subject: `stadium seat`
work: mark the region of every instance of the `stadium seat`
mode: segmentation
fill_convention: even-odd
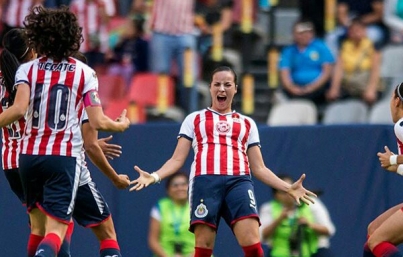
[[[290,100],[285,102],[279,103],[274,105],[269,114],[268,121],[267,120],[268,125],[275,126],[303,125],[313,125],[317,123],[317,109],[314,103],[308,100]]]
[[[128,97],[125,98],[117,100],[111,100],[106,108],[104,108],[104,112],[106,116],[111,117],[109,118],[114,119],[118,118],[122,111],[125,109],[127,110],[127,116],[132,124],[138,123],[142,123],[146,122],[146,112],[143,106],[138,106],[132,102],[129,101]]]
[[[368,122],[368,123],[373,124],[393,124],[393,123],[390,111],[390,104],[389,100],[384,100],[377,102],[371,109],[369,113]]]
[[[136,73],[133,77],[130,87],[129,95],[129,99],[139,105],[146,107],[156,107],[158,104],[158,91],[159,75],[152,73]],[[172,78],[168,76],[167,87],[166,91],[167,95],[166,96],[167,106],[169,107],[174,105],[175,101],[175,86],[174,82]]]
[[[116,75],[100,75],[98,76],[99,86],[98,91],[103,107],[107,107],[110,101],[114,100],[118,100],[124,97],[125,93],[125,83],[124,79],[120,76]]]
[[[403,46],[401,45],[390,45],[386,47],[381,51],[382,56],[381,67],[381,76],[384,77],[388,78],[401,77],[401,73],[403,69],[403,60],[401,57],[403,54]]]
[[[360,100],[353,99],[349,100],[342,100],[328,105],[324,112],[323,119],[323,124],[348,124],[365,123],[367,122],[368,108],[366,104]]]

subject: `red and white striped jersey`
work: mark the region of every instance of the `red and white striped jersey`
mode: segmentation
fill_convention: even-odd
[[[97,0],[93,1],[77,0],[73,0],[70,5],[70,9],[77,17],[79,24],[83,29],[82,33],[83,33],[84,42],[81,44],[80,51],[85,53],[91,50],[94,50],[94,44],[99,44],[99,50],[104,53],[108,48],[108,41],[109,37],[108,30],[108,25],[107,21],[103,20],[101,13],[104,11],[108,17],[115,15],[115,8],[114,4],[112,0]]]
[[[6,8],[4,11],[3,21],[9,26],[14,27],[24,27],[23,22],[25,18],[29,13],[31,8],[35,5],[33,0],[10,0],[12,1],[8,1]]]
[[[260,146],[259,136],[256,123],[250,118],[234,111],[226,114],[221,114],[209,108],[195,112],[187,116],[182,124],[178,137],[183,137],[192,141],[192,146],[194,150],[194,159],[191,167],[190,178],[201,175],[250,175],[249,163],[247,155],[247,151],[249,147],[256,145]]]
[[[153,31],[161,33],[175,35],[188,34],[193,32],[194,28],[194,16],[195,0],[154,0],[152,9],[150,26]]]
[[[399,155],[403,154],[403,118],[402,118],[397,122],[395,123],[394,128],[395,135],[397,139],[397,142]]]
[[[11,169],[15,169],[19,167],[18,165],[19,155],[21,148],[21,144],[23,131],[25,126],[25,119],[23,118],[7,126],[1,128],[2,132],[2,166],[3,170]],[[9,106],[9,96],[7,91],[2,82],[1,84],[1,98],[0,113],[6,110]],[[2,81],[1,77],[0,81]]]
[[[31,90],[29,107],[26,116],[26,124],[21,153],[33,155],[55,155],[79,157],[83,146],[79,119],[81,115],[84,94],[92,90],[98,90],[98,81],[95,73],[93,69],[81,62],[73,58],[69,58],[60,62],[55,62],[49,58],[43,57],[21,65],[16,74],[16,84],[27,83]]]

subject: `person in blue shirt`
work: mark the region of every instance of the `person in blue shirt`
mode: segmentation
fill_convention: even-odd
[[[333,64],[335,60],[330,50],[322,40],[316,39],[313,22],[301,20],[295,23],[293,30],[294,43],[284,48],[282,52],[279,64],[281,84],[286,95],[290,98],[301,98],[310,100],[319,106],[325,103],[325,93],[331,74]]]

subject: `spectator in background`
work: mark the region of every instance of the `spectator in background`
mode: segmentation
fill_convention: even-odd
[[[88,61],[88,65],[93,68],[97,65],[103,63],[105,58],[105,55],[109,49],[108,38],[109,40],[108,28],[109,20],[115,13],[115,8],[113,0],[72,0],[70,7],[71,11],[77,16],[79,23],[83,30],[82,32],[84,41],[81,45],[80,51],[84,53]]]
[[[190,222],[190,217],[189,215],[190,209],[188,201],[188,177],[184,172],[179,172],[167,178],[166,183],[166,187],[167,197],[160,199],[156,205],[152,208],[148,240],[150,248],[154,255],[160,257],[187,257],[193,256],[195,242],[194,235],[188,229]]]
[[[156,73],[171,74],[173,61],[174,61],[178,68],[178,79],[179,105],[188,113],[198,110],[198,94],[196,85],[198,70],[196,50],[197,48],[197,40],[194,31],[195,14],[194,16],[195,0],[154,0],[150,19],[150,23],[152,34],[150,44],[151,70]],[[189,62],[189,69],[190,74],[193,79],[193,83],[186,88],[184,83],[185,59],[185,52],[188,48],[192,51],[192,58]],[[147,8],[145,8],[147,4],[145,0],[133,0],[133,8],[135,12],[145,12]]]
[[[0,3],[2,14],[1,14],[3,25],[0,41],[1,43],[3,37],[6,33],[14,28],[20,28],[24,27],[23,21],[25,17],[29,14],[30,8],[38,5],[42,5],[44,2],[44,0],[22,0],[18,1],[14,0],[2,0]]]
[[[334,55],[338,55],[338,50],[343,39],[347,37],[347,30],[353,18],[360,18],[366,26],[368,38],[369,38],[380,47],[386,43],[388,38],[388,31],[383,22],[383,9],[384,7],[383,0],[339,0],[337,6],[336,17],[338,25],[335,30],[331,32],[326,36],[326,40]]]
[[[198,49],[202,56],[206,55],[212,44],[212,39],[213,25],[219,23],[221,27],[224,34],[232,25],[232,16],[233,0],[198,0],[196,4],[196,23],[197,23],[201,33],[198,39]]]
[[[133,18],[127,18],[127,22],[119,39],[117,44],[107,57],[110,64],[107,72],[112,75],[120,75],[125,79],[126,85],[126,89],[128,89],[130,85],[132,77],[135,72],[145,72],[149,70],[148,60],[149,56],[148,41],[143,38],[144,30],[143,26],[144,24],[144,19],[140,16],[136,16]]]
[[[329,231],[327,227],[316,222],[312,209],[308,205],[304,204],[299,206],[295,203],[294,199],[282,191],[272,188],[274,200],[262,205],[259,215],[261,219],[260,233],[262,241],[267,242],[271,249],[270,257],[310,257],[317,252],[318,246],[318,235],[329,235]],[[287,175],[278,175],[278,177],[289,183],[293,183],[293,179]]]
[[[325,11],[325,2],[327,1],[307,0],[299,0],[298,3],[299,8],[302,20],[303,19],[311,19],[315,27],[316,35],[321,38],[323,38],[325,33],[324,29]]]
[[[294,43],[284,48],[281,54],[279,65],[281,83],[285,93],[290,98],[301,98],[313,101],[316,105],[320,106],[325,103],[325,94],[332,70],[332,66],[334,59],[329,49],[324,42],[316,38],[312,22],[301,20],[295,23],[293,30]]]
[[[366,35],[366,28],[365,23],[360,19],[358,18],[353,20],[348,30],[348,38],[343,42],[336,64],[335,69],[330,88],[327,94],[327,98],[330,100],[349,98],[358,98],[363,100],[369,104],[372,104],[378,100],[380,96],[380,93],[383,88],[382,82],[380,78],[380,66],[381,54],[370,39]]]
[[[390,33],[390,41],[393,43],[399,43],[399,44],[403,43],[403,1],[401,0],[385,0],[384,5],[384,15],[383,20],[385,24],[389,29]]]
[[[315,204],[309,205],[316,224],[326,227],[328,232],[323,234],[320,234],[318,238],[318,248],[317,252],[312,257],[332,257],[334,256],[330,249],[330,237],[334,235],[336,231],[336,229],[332,221],[328,210],[322,201],[318,197],[315,201]],[[319,195],[321,194],[317,193]]]

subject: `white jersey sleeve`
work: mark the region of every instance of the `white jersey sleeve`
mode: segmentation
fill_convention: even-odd
[[[25,83],[29,85],[28,73],[30,66],[31,68],[32,62],[28,62],[21,65],[20,66],[17,71],[16,73],[15,80],[15,86],[22,83]]]
[[[249,148],[250,147],[256,145],[258,145],[260,148],[260,139],[259,134],[256,123],[255,124],[254,120],[248,117],[246,117],[250,123],[251,124],[250,133],[249,135],[247,144]]]
[[[394,130],[396,138],[401,142],[399,143],[403,143],[403,118],[402,118],[397,122],[396,122],[394,126]],[[398,149],[398,154],[403,154],[399,146]]]
[[[99,85],[97,76],[95,71],[88,66],[83,64],[84,65],[83,69],[85,78],[85,82],[83,91],[83,95],[88,92],[92,90],[94,90],[98,91],[98,87]]]
[[[193,141],[194,137],[195,126],[194,122],[195,118],[198,113],[199,112],[195,112],[190,114],[183,120],[179,133],[178,138],[179,139],[180,137],[184,137],[191,141]]]

